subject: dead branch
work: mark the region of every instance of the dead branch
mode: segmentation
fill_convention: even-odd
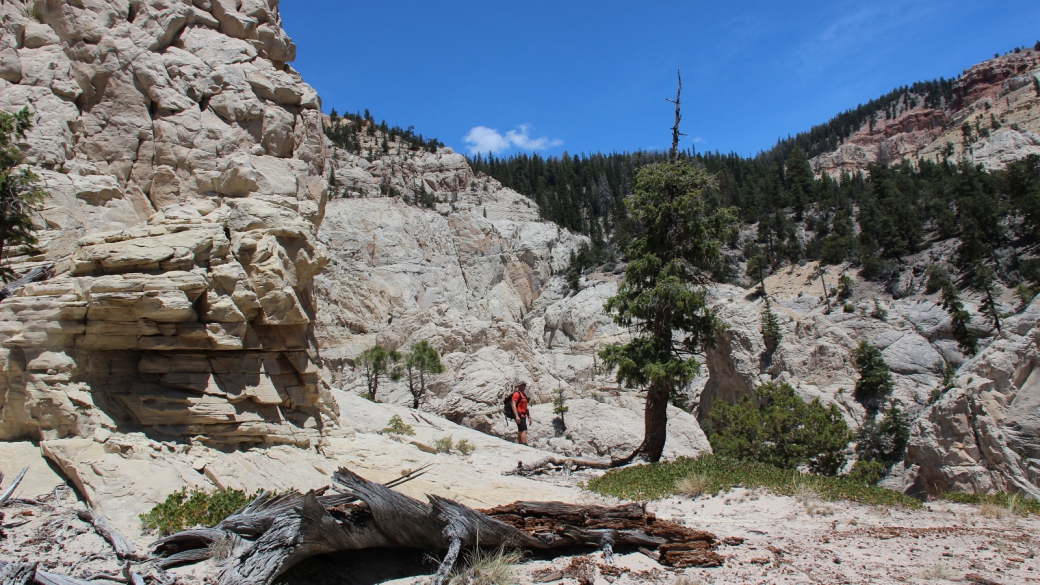
[[[111,545],[119,559],[145,560],[148,555],[143,555],[137,551],[135,546],[114,528],[109,523],[105,517],[88,506],[76,511],[77,516],[82,520],[91,524],[99,535]]]
[[[28,467],[25,467],[19,474],[12,483],[2,495],[0,495],[0,507],[3,507],[11,497],[18,486],[28,471]],[[2,480],[2,475],[0,475],[0,480]]]
[[[462,548],[507,546],[534,549],[583,546],[611,549],[619,544],[661,549],[661,562],[678,566],[718,566],[723,558],[711,550],[717,545],[714,535],[655,518],[640,503],[615,506],[584,506],[555,502],[521,502],[482,511],[430,494],[425,503],[363,478],[343,468],[332,477],[342,493],[324,497],[313,491],[306,494],[290,493],[271,498],[263,496],[213,528],[188,530],[162,539],[153,544],[161,568],[214,557],[213,548],[222,551],[216,561],[219,585],[269,584],[293,565],[314,555],[338,551],[382,547],[405,547],[448,552],[431,583],[444,583]],[[220,547],[210,546],[220,540]]]

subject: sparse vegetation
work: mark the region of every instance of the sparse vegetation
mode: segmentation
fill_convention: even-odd
[[[984,513],[988,510],[992,514],[993,510],[1000,509],[1004,511],[1022,516],[1033,515],[1040,515],[1040,501],[1021,497],[1016,494],[1010,494],[1003,492],[987,495],[956,492],[947,492],[942,494],[942,499],[957,503],[985,506],[987,510],[980,510]]]
[[[888,316],[887,310],[882,306],[877,298],[874,298],[873,301],[874,308],[871,314],[871,317],[882,321],[886,321]]]
[[[199,526],[206,527],[214,526],[243,507],[262,493],[260,489],[252,496],[248,496],[245,492],[231,488],[209,492],[197,488],[190,491],[183,487],[181,490],[173,493],[147,513],[139,516],[144,528],[155,530],[163,536]]]
[[[413,427],[411,425],[404,423],[400,416],[395,414],[391,418],[388,423],[388,426],[380,431],[383,434],[393,435],[414,436],[415,434]]]
[[[900,505],[912,508],[922,507],[920,501],[904,494],[885,489],[844,476],[834,477],[806,474],[752,461],[740,461],[711,454],[704,454],[697,458],[680,458],[670,461],[613,470],[588,482],[587,489],[603,494],[631,500],[656,499],[676,495],[679,483],[686,477],[705,476],[704,493],[713,493],[738,487],[750,489],[763,488],[780,495],[794,495],[796,489],[812,488],[822,501],[848,500],[870,505]]]

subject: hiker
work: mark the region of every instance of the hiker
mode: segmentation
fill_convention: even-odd
[[[516,390],[511,397],[512,408],[514,416],[518,429],[518,444],[527,445],[528,424],[530,423],[530,417],[528,407],[528,397],[526,393],[526,382],[521,381],[518,385]]]

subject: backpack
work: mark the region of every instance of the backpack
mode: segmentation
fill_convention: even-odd
[[[515,420],[515,414],[513,410],[512,403],[512,397],[516,392],[510,392],[505,396],[504,403],[504,414],[507,419]]]

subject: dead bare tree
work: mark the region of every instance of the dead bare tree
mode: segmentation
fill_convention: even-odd
[[[670,152],[670,159],[675,160],[678,156],[678,148],[680,136],[687,136],[680,132],[681,113],[680,108],[680,100],[682,87],[681,76],[681,71],[677,70],[678,84],[676,100],[666,99],[666,101],[675,104],[675,123],[672,129],[672,146]]]
[[[309,557],[330,552],[381,547],[407,547],[447,552],[431,584],[443,585],[462,548],[510,546],[541,550],[566,547],[593,546],[610,553],[616,545],[658,548],[662,563],[678,567],[721,565],[724,559],[713,551],[716,545],[715,535],[657,519],[638,503],[615,506],[584,506],[552,502],[520,502],[481,512],[437,495],[428,495],[426,504],[342,468],[332,476],[342,494],[326,495],[324,489],[301,494],[293,492],[274,497],[263,495],[213,528],[186,530],[153,543],[161,568],[213,558],[218,569],[217,582],[221,585],[269,584],[292,566]]]

